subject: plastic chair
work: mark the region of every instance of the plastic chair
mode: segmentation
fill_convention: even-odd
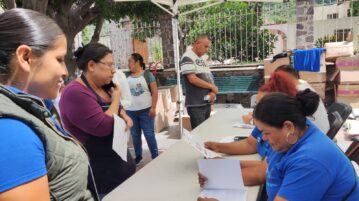
[[[327,132],[327,136],[331,139],[333,139],[340,129],[346,120],[349,116],[351,114],[352,110],[351,106],[350,106],[346,104],[336,102],[329,106],[327,110],[330,127],[329,131]]]
[[[359,163],[359,143],[358,141],[354,141],[349,147],[345,153],[350,160],[355,161],[358,165]]]

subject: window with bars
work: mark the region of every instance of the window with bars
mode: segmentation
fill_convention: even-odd
[[[335,30],[334,33],[336,37],[337,41],[345,41],[346,37],[351,30],[352,29],[337,29],[339,30]]]
[[[334,14],[329,14],[327,15],[327,19],[337,19],[338,17],[338,13],[332,13]]]

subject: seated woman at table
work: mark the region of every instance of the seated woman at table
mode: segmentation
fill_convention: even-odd
[[[256,126],[252,132],[250,136],[245,139],[238,141],[227,143],[212,142],[210,141],[205,143],[206,148],[210,149],[217,152],[233,155],[239,155],[252,154],[259,153],[263,160],[267,154],[268,144],[262,140],[262,134]],[[295,96],[297,94],[297,90],[294,78],[290,76],[285,72],[274,72],[271,76],[267,83],[260,88],[256,100],[257,104],[261,100],[264,95],[271,92],[282,92],[287,94],[291,96]],[[317,126],[317,119],[312,119],[313,123]],[[325,111],[325,114],[315,114],[316,116],[321,115],[327,115]],[[321,113],[324,111],[317,111],[315,113]]]
[[[212,141],[205,142],[206,149],[207,148],[217,152],[233,155],[252,154],[259,153],[262,159],[266,158],[267,152],[268,144],[261,139],[261,133],[256,126],[252,132],[250,136],[245,139],[238,141],[228,143],[210,142]],[[270,79],[259,89],[256,99],[257,104],[265,94],[272,92],[282,92],[294,96],[297,92],[296,87],[292,78],[286,75],[286,73],[281,72],[277,72],[272,74]]]
[[[308,89],[298,93],[295,97],[282,93],[272,93],[264,96],[255,108],[253,114],[255,123],[259,130],[263,132],[263,140],[269,143],[272,149],[267,159],[268,163],[268,167],[266,172],[261,172],[261,176],[266,179],[267,194],[269,201],[284,201],[289,200],[293,201],[344,200],[350,201],[359,200],[359,180],[351,163],[349,160],[333,141],[332,141],[308,119],[305,117],[311,115],[316,111],[319,101],[319,96]],[[201,186],[206,182],[206,178],[202,179]],[[211,199],[202,198],[198,200],[206,201]]]

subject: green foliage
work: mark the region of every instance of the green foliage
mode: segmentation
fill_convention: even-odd
[[[153,58],[155,62],[162,62],[163,60],[163,51],[162,47],[160,43],[156,43],[152,46],[151,51],[154,57],[155,58]]]
[[[336,42],[336,36],[334,35],[330,36],[325,36],[316,40],[315,45],[317,47],[324,47],[324,44],[330,42]]]
[[[131,18],[132,19],[141,19],[141,21],[146,22],[152,22],[152,21],[157,19],[159,15],[163,13],[163,11],[151,2],[116,2],[109,4],[108,1],[100,0],[94,0],[96,1],[96,5],[100,8],[101,12],[107,20],[118,22],[121,19],[127,16]]]
[[[94,31],[94,27],[90,25],[88,26],[86,26],[82,31],[82,41],[84,44],[88,44],[91,40],[91,37]]]
[[[351,1],[351,15],[354,16],[359,16],[359,0],[355,0]]]
[[[150,23],[144,22],[143,20],[139,20],[135,19],[136,20],[132,20],[132,24],[133,28],[132,33],[132,37],[137,39],[143,42],[145,42],[147,38],[151,38],[155,36],[160,34],[159,25],[158,27],[155,19],[154,21],[156,22]]]
[[[289,2],[283,3],[265,3],[263,6],[263,16],[265,20],[265,24],[278,24],[291,23],[296,22],[296,4],[295,0],[290,0]]]
[[[212,59],[223,60],[232,56],[244,62],[260,60],[264,58],[274,50],[274,42],[278,39],[267,30],[260,30],[260,28],[263,24],[263,19],[261,16],[261,4],[251,4],[235,2],[229,2],[203,10],[198,13],[185,17],[180,17],[180,24],[184,32],[186,33],[185,44],[188,45],[192,44],[197,36],[202,33],[208,34],[212,40],[212,45],[211,52],[208,53]]]

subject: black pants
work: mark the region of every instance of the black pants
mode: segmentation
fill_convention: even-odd
[[[192,129],[196,128],[199,125],[203,122],[210,117],[211,109],[211,105],[205,105],[207,106],[193,107],[187,107],[187,111],[190,117],[190,118]]]

